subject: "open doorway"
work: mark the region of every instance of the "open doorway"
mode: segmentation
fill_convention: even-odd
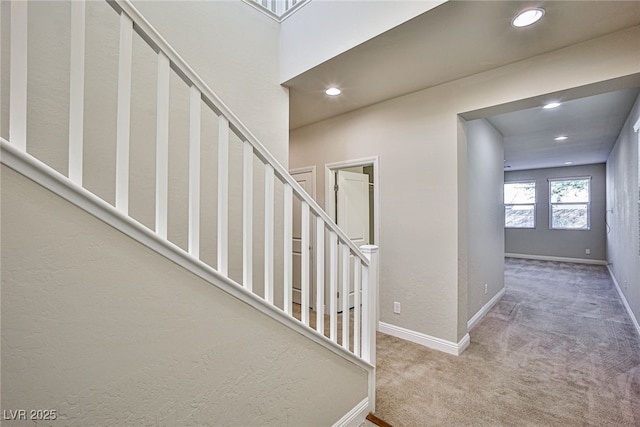
[[[605,164],[640,91],[637,86],[612,90],[602,90],[598,84],[569,91],[558,92],[460,115],[467,120],[464,134],[467,140],[467,202],[468,206],[467,299],[468,330],[475,326],[501,297],[509,275],[505,273],[504,257],[603,265],[607,265],[607,241],[610,237],[612,214],[606,207],[607,168]],[[566,203],[567,193],[571,198],[571,204]]]
[[[379,185],[378,170],[378,157],[372,157],[348,161],[333,163],[325,165],[325,208],[327,212],[346,233],[357,246],[369,244],[377,244],[379,236],[379,202],[378,189]],[[349,307],[353,307],[353,290],[349,291]],[[342,295],[338,294],[338,307],[342,307]],[[338,289],[342,289],[343,285],[339,284]],[[353,283],[352,278],[348,282]],[[353,268],[348,269],[352,272]]]

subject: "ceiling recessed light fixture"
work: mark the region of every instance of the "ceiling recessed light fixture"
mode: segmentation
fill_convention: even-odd
[[[544,109],[553,109],[558,107],[562,104],[558,102],[552,102],[543,106]]]
[[[336,96],[341,94],[341,90],[339,88],[335,87],[331,87],[327,89],[326,89],[325,93],[330,96]]]
[[[570,165],[574,162],[570,161],[566,161],[565,160],[564,165]]]
[[[511,21],[512,26],[519,28],[528,26],[533,24],[538,21],[544,16],[545,12],[544,8],[530,8],[522,11],[517,15],[513,18],[512,23]]]
[[[568,136],[564,135],[563,136],[559,136],[554,138],[555,141],[563,141],[568,139]]]

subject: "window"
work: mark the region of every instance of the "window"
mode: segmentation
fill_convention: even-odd
[[[535,228],[536,198],[536,185],[535,181],[529,181],[525,182],[512,182],[504,184],[504,192],[505,228]]]
[[[590,230],[590,177],[585,178],[575,178],[553,179],[549,179],[550,203],[550,229],[557,229]]]

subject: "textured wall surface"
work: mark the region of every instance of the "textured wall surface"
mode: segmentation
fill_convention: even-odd
[[[505,252],[509,253],[560,257],[602,261],[606,259],[606,240],[605,205],[606,181],[604,164],[587,165],[506,172],[504,176],[505,182],[516,181],[527,181],[532,180],[536,182],[536,229],[505,229]],[[591,203],[590,230],[551,230],[549,223],[549,179],[555,178],[584,177],[591,177]],[[586,248],[592,251],[588,256],[585,252]]]
[[[504,254],[503,201],[503,171],[504,147],[502,135],[485,120],[476,120],[467,122],[468,161],[468,241],[468,305],[467,320],[471,319],[480,309],[504,287]],[[488,289],[485,294],[485,283]]]
[[[228,295],[15,172],[2,165],[2,247],[1,329],[2,337],[2,410],[56,409],[58,421],[38,425],[81,426],[149,425],[282,426],[325,426],[333,424],[367,396],[367,372]],[[34,425],[31,421],[2,423],[14,426]]]
[[[278,84],[278,23],[244,3],[223,1],[141,2],[134,2],[143,15],[286,168],[288,160],[288,91]],[[27,151],[66,176],[68,167],[70,19],[70,1],[33,1],[28,4],[28,72]],[[119,25],[118,14],[104,1],[88,1],[86,5],[86,36],[83,171],[83,186],[109,203],[115,204],[115,192]],[[131,95],[129,215],[152,230],[155,225],[156,124],[157,58],[155,52],[134,32]],[[170,81],[169,144],[168,239],[185,250],[188,244],[189,87],[172,71]],[[215,268],[217,262],[218,174],[218,116],[202,103],[201,124],[201,185],[200,198],[201,234],[200,258]],[[236,281],[242,280],[242,145],[239,138],[231,134],[229,149],[229,275]],[[264,226],[263,164],[256,160],[254,168],[254,282],[263,283]],[[9,28],[10,2],[2,2],[1,108],[0,135],[7,137],[8,112]],[[277,181],[276,186],[274,254],[282,258],[282,185]],[[276,282],[282,282],[282,263],[277,263],[274,270]],[[277,289],[275,302],[282,303],[282,291]]]
[[[637,202],[640,190],[639,165],[640,135],[634,131],[633,127],[640,117],[640,97],[636,103],[623,128],[607,162],[606,170],[607,178],[607,222],[610,228],[607,241],[607,260],[623,293],[635,315],[636,320],[640,322],[640,206]]]
[[[558,91],[590,86],[639,72],[637,58],[640,27],[623,31],[438,86],[393,99],[297,129],[291,133],[290,168],[316,165],[318,171],[323,171],[326,163],[376,156],[380,157],[380,317],[381,321],[454,342],[463,338],[467,316],[459,316],[458,300],[459,288],[467,288],[466,278],[457,276],[467,268],[458,268],[459,263],[466,263],[466,255],[458,241],[460,232],[459,223],[466,223],[467,209],[459,204],[458,193],[466,193],[467,173],[459,166],[458,129],[457,115],[480,111],[491,116],[488,110],[500,106],[516,110],[537,105],[541,96]],[[324,204],[324,179],[317,179],[317,192],[319,203]],[[393,301],[402,302],[402,315],[393,314]]]

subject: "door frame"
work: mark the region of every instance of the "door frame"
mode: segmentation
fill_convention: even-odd
[[[316,265],[314,253],[315,253],[315,232],[316,234],[314,223],[309,223],[311,224],[309,237],[312,253],[309,260],[310,266],[310,280],[309,293],[310,291],[309,300],[310,308],[316,309]],[[317,180],[316,165],[302,167],[289,170],[289,174],[295,179],[295,174],[311,173],[312,179],[311,191],[309,194],[313,200],[316,200],[316,186]]]
[[[373,223],[374,241],[370,243],[374,245],[379,245],[380,227],[380,193],[379,189],[380,185],[379,176],[379,156],[368,157],[331,163],[325,164],[325,210],[330,217],[336,223],[336,207],[334,195],[335,179],[335,172],[338,170],[352,167],[369,166],[373,166],[373,195],[374,199],[373,208],[374,219]]]
[[[293,175],[302,173],[306,173],[310,172],[312,175],[313,182],[312,193],[310,193],[310,195],[315,201],[316,199],[316,182],[317,176],[316,171],[316,167],[317,166],[314,165],[310,166],[291,169],[289,170],[289,174],[293,176]]]

